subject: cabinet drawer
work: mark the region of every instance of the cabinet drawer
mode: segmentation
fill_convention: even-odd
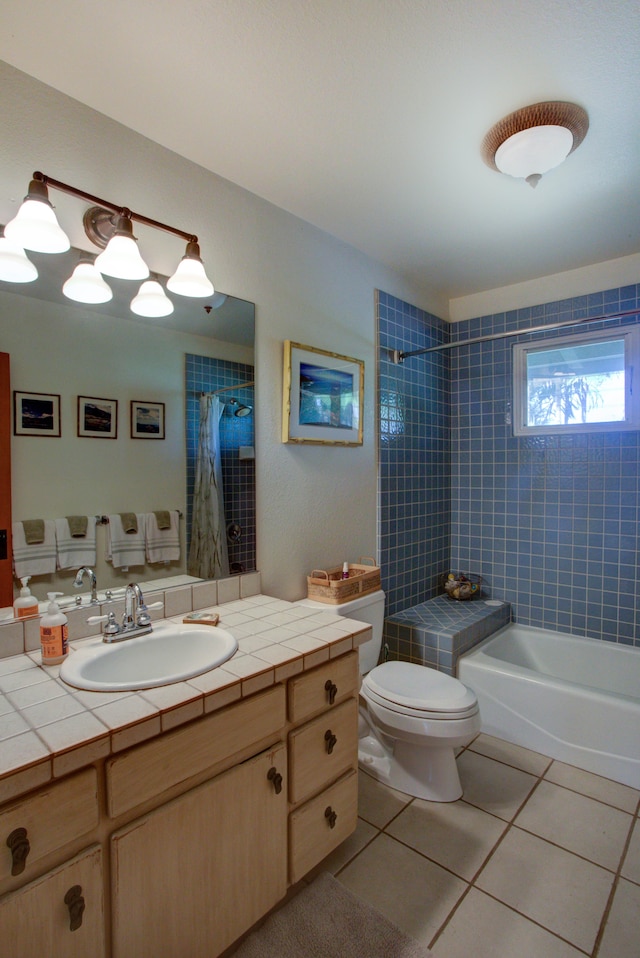
[[[359,688],[360,680],[358,664],[358,652],[354,651],[290,680],[288,684],[288,713],[290,721],[297,723],[353,695]]]
[[[357,763],[357,746],[358,728],[356,699],[351,698],[291,732],[289,736],[289,799],[294,804],[309,798]]]
[[[290,859],[290,882],[294,883],[301,879],[316,865],[348,837],[356,829],[357,819],[358,787],[358,772],[353,770],[322,793],[291,813],[289,817]]]
[[[0,889],[13,888],[31,879],[36,872],[39,862],[86,835],[97,826],[99,813],[97,794],[97,773],[93,767],[78,774],[51,784],[33,795],[7,806],[0,814]],[[8,843],[14,846],[13,853]]]
[[[285,691],[283,686],[278,685],[268,690],[137,747],[107,762],[107,792],[110,817],[115,817],[159,796],[167,790],[201,773],[247,748],[280,733],[285,724]]]

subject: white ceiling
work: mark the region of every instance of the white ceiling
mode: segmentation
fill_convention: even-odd
[[[640,252],[640,0],[285,0],[109,0],[100,4],[79,0],[2,0],[1,59],[351,244],[445,298],[450,299]],[[589,113],[590,129],[583,144],[562,166],[546,175],[536,189],[488,169],[479,155],[482,137],[495,122],[514,109],[549,98],[578,102]]]

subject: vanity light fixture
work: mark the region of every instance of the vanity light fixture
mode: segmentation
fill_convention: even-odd
[[[513,112],[494,125],[484,138],[481,149],[484,162],[495,170],[517,178],[522,178],[535,188],[543,175],[560,164],[583,142],[589,127],[588,115],[583,108],[573,103],[561,101],[549,101],[534,104]]]
[[[130,307],[135,314],[146,317],[161,317],[169,315],[174,312],[174,305],[166,295],[160,283],[157,280],[151,279],[143,282],[137,295],[131,302]]]
[[[109,302],[113,297],[113,292],[100,273],[95,264],[87,260],[81,260],[75,268],[71,276],[63,285],[63,293],[66,297],[75,301],[87,304],[99,304]]]
[[[15,283],[26,283],[34,281],[38,275],[37,267],[26,256],[24,249],[6,237],[0,237],[0,280]]]
[[[123,279],[142,280],[149,278],[149,269],[140,254],[133,230],[133,221],[182,237],[187,243],[185,254],[167,285],[171,291],[185,297],[203,298],[213,295],[215,289],[207,276],[201,259],[197,236],[114,204],[39,172],[34,172],[27,196],[16,216],[5,228],[5,236],[15,247],[0,246],[0,279],[16,282],[27,282],[38,277],[36,267],[32,264],[33,272],[23,265],[24,279],[9,279],[10,275],[18,274],[16,246],[21,249],[26,262],[30,263],[23,251],[28,250],[47,253],[64,252],[70,248],[69,239],[59,225],[48,197],[48,188],[55,188],[93,204],[84,214],[83,221],[85,232],[91,242],[103,250],[97,257],[92,268],[102,274]],[[142,315],[167,315],[173,311],[173,306],[155,279],[148,288],[144,285],[132,302],[132,310]],[[105,302],[109,299],[97,299],[97,284],[75,282],[75,274],[64,284],[63,292],[71,298],[88,303]],[[160,310],[157,286],[163,295],[162,312],[140,312],[141,308]],[[89,270],[81,269],[78,278],[89,279]],[[152,292],[155,298],[155,307],[148,306],[150,299]],[[103,287],[101,295],[107,295]]]

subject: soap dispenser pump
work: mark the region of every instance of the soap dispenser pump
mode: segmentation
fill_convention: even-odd
[[[20,579],[22,587],[19,596],[14,602],[14,612],[16,618],[22,618],[37,615],[38,611],[38,601],[36,597],[32,595],[28,585],[30,576],[26,576]]]
[[[55,600],[64,593],[52,592],[48,593],[49,605],[46,614],[42,616],[40,623],[40,635],[42,658],[42,664],[48,666],[60,664],[66,657],[68,653],[68,621],[66,616],[60,609]]]

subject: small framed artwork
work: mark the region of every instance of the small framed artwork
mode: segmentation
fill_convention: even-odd
[[[131,437],[138,439],[152,439],[161,440],[165,439],[165,404],[158,402],[131,401]]]
[[[284,349],[283,404],[282,441],[286,443],[326,444],[348,446],[363,445],[364,361],[285,340]]]
[[[14,391],[14,435],[48,437],[61,437],[60,402],[60,395],[31,392]]]
[[[118,404],[117,400],[92,397],[77,396],[77,437],[112,439],[117,439],[117,416]]]

